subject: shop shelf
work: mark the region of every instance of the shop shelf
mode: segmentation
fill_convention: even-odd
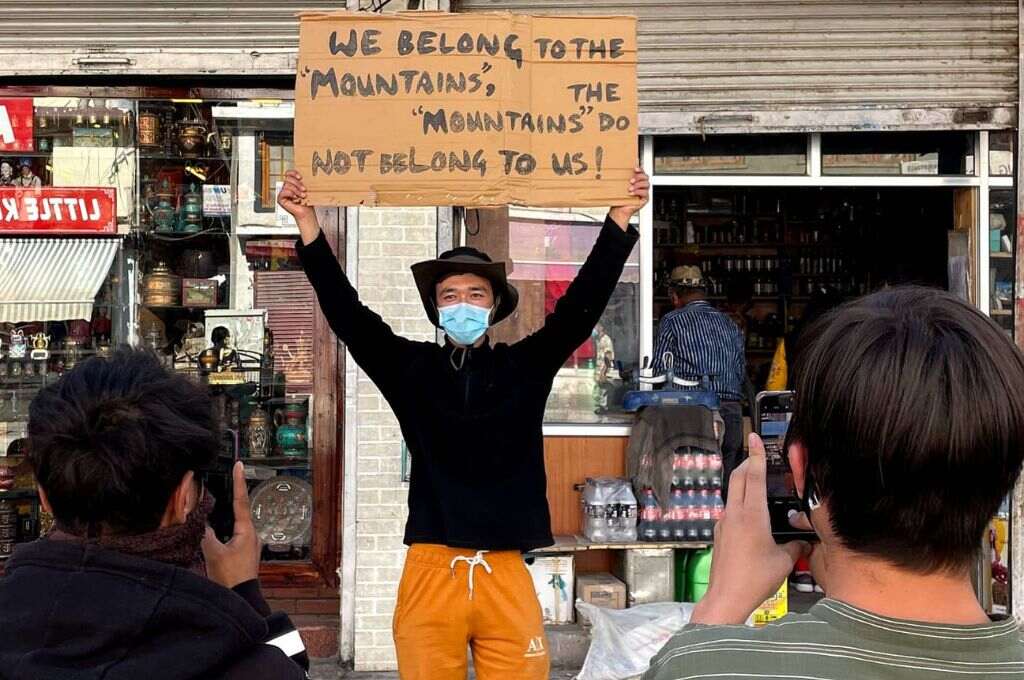
[[[226,238],[229,234],[225,229],[215,228],[193,233],[166,232],[148,231],[138,231],[137,233],[143,237],[167,243],[172,243],[187,242],[193,245],[192,241],[208,239],[221,239]]]
[[[990,252],[990,258],[999,259],[1012,259],[1014,255],[1008,252]]]
[[[991,310],[990,313],[991,316],[1013,316],[1013,310]]]
[[[606,542],[602,543],[594,543],[579,535],[556,535],[554,545],[532,551],[538,553],[553,553],[558,552],[562,553],[579,552],[591,550],[618,550],[641,549],[662,549],[666,548],[679,549],[701,549],[710,547],[711,543],[707,542],[646,542],[642,541],[621,543]]]
[[[26,489],[24,490],[0,491],[0,500],[6,500],[13,501],[35,499],[38,495],[36,489]]]
[[[144,161],[178,162],[182,163],[199,162],[209,162],[228,163],[230,159],[222,156],[194,156],[190,157],[173,154],[169,154],[146,152],[140,152],[140,159]]]

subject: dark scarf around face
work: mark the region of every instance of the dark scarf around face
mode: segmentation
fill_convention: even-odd
[[[208,517],[214,506],[214,498],[205,492],[196,509],[189,513],[184,524],[162,527],[144,534],[102,536],[94,538],[87,538],[69,531],[59,523],[46,538],[50,540],[66,540],[81,541],[132,556],[153,560],[187,569],[206,577],[206,569],[201,550],[201,543],[204,536]]]

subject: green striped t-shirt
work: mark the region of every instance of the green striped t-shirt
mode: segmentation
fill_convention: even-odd
[[[674,636],[654,658],[644,680],[750,679],[819,680],[990,680],[1024,679],[1024,641],[1014,619],[979,625],[948,625],[912,622],[878,616],[835,600],[823,599],[804,615],[791,615],[759,629],[740,626],[689,626]]]

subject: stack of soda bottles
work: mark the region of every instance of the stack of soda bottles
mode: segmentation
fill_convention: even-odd
[[[724,511],[724,505],[721,493],[723,468],[721,455],[691,448],[679,448],[673,456],[673,476],[670,499],[660,503],[652,488],[640,489],[638,535],[639,540],[653,542],[712,542],[714,535],[714,527]]]

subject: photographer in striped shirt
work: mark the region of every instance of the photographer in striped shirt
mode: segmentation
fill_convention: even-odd
[[[709,304],[705,298],[705,283],[700,269],[695,266],[678,266],[671,271],[668,288],[674,310],[661,319],[659,326],[653,365],[656,376],[667,371],[666,355],[671,355],[673,373],[680,378],[709,378],[710,385],[721,401],[721,413],[725,426],[722,448],[725,488],[727,493],[729,474],[738,466],[741,453],[743,428],[741,403],[746,377],[745,346],[743,335],[735,323],[725,314]]]
[[[671,639],[653,660],[645,680],[796,678],[808,680],[992,680],[1024,677],[1024,641],[1014,619],[993,620],[977,601],[970,575],[989,522],[1020,475],[1024,451],[1024,357],[1000,327],[973,307],[946,292],[921,288],[894,288],[848,303],[818,319],[802,334],[795,370],[796,401],[785,450],[807,511],[791,518],[796,527],[815,530],[820,540],[813,548],[799,541],[777,546],[769,529],[764,446],[756,434],[750,437],[750,457],[735,471],[725,515],[717,527],[709,590],[694,610],[690,625]],[[756,630],[741,625],[787,576],[797,558],[810,552],[812,573],[827,595],[805,615],[790,615]]]

